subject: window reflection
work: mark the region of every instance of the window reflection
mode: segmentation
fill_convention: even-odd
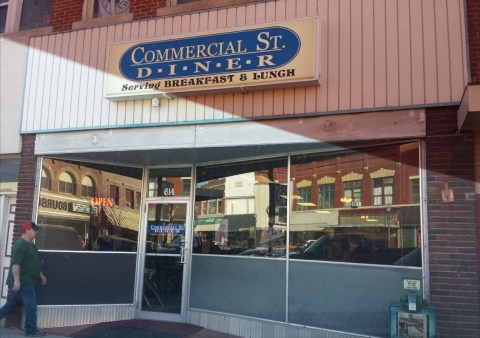
[[[420,251],[420,216],[418,178],[419,173],[418,164],[419,155],[417,142],[399,145],[356,151],[347,151],[328,154],[307,155],[292,157],[291,163],[292,199],[290,221],[290,247],[294,248],[289,257],[295,259],[321,260],[376,264],[421,266]],[[305,193],[307,182],[311,182],[311,195]]]
[[[196,222],[194,230],[194,237],[202,242],[200,253],[207,254],[238,255],[270,257],[286,257],[286,248],[287,162],[285,158],[277,161],[256,161],[220,166],[202,167],[197,170],[196,197]]]
[[[22,5],[22,13],[20,21],[20,30],[23,30],[35,28],[48,26],[50,24],[51,6],[51,0],[44,0],[40,1],[36,0],[23,0]]]
[[[49,172],[49,171],[44,168],[42,168],[41,183],[41,187],[42,189],[51,190],[51,176]]]
[[[290,192],[287,197],[287,175],[286,160],[248,162],[198,168],[196,188],[196,223],[194,234],[202,243],[201,253],[212,254],[243,255],[265,257],[287,257],[286,239],[287,225],[289,230],[289,258],[296,259],[337,261],[355,263],[421,266],[419,187],[419,158],[418,143],[414,142],[394,146],[370,148],[363,150],[348,150],[291,157]],[[290,198],[290,218],[287,222],[287,198]]]
[[[171,197],[190,196],[191,186],[191,168],[164,168],[150,169],[148,183],[148,197]]]
[[[119,251],[136,252],[140,217],[139,209],[133,207],[140,203],[142,183],[141,178],[141,170],[116,167],[111,166],[68,162],[44,157],[42,173],[38,212],[38,223],[42,229],[37,236],[36,245],[43,250],[66,250]]]

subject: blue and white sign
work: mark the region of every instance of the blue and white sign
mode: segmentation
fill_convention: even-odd
[[[177,224],[149,224],[147,228],[147,232],[153,234],[168,233],[181,234],[185,234],[185,225]]]
[[[265,28],[236,32],[210,35],[136,44],[128,49],[122,56],[119,63],[120,71],[125,78],[136,81],[155,80],[182,77],[193,77],[218,74],[229,74],[240,72],[275,69],[287,65],[299,52],[301,45],[300,37],[290,29],[282,27]]]
[[[277,23],[271,26],[265,25],[206,34],[197,34],[153,40],[115,44],[110,46],[106,95],[108,99],[146,97],[150,94],[174,94],[204,90],[217,90],[221,88],[240,88],[263,85],[275,85],[285,86],[290,83],[303,84],[319,84],[319,29],[318,18],[310,19]]]

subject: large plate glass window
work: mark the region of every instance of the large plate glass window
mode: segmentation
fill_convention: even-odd
[[[223,312],[278,321],[284,321],[286,317],[286,295],[287,209],[287,189],[288,161],[285,157],[280,159],[268,159],[202,167],[198,167],[196,172],[195,205],[196,218],[193,235],[194,243],[201,243],[200,250],[194,250],[192,256],[189,307],[212,311]]]
[[[297,156],[293,156],[291,161],[292,185],[290,227],[290,246],[294,249],[289,257],[295,259],[336,261],[356,263],[421,266],[420,243],[419,239],[421,231],[419,197],[419,157],[418,142],[365,149]]]
[[[67,161],[53,158],[42,158],[41,178],[37,214],[37,222],[41,228],[37,235],[36,244],[41,252],[44,272],[48,276],[50,287],[39,290],[38,297],[39,304],[46,305],[118,304],[134,304],[138,235],[140,227],[140,210],[131,206],[139,204],[143,185],[141,168],[126,167],[103,164]]]
[[[194,230],[194,236],[202,241],[202,247],[200,253],[207,254],[254,256],[271,257],[285,257],[286,251],[287,162],[286,158],[279,160],[268,160],[198,168],[195,199],[196,223]]]
[[[117,251],[136,252],[140,217],[140,210],[134,206],[139,204],[142,190],[141,170],[135,169],[130,170],[104,166],[99,169],[93,164],[78,164],[44,157],[41,177],[38,216],[38,223],[42,228],[37,237],[37,246],[43,250],[103,251]]]

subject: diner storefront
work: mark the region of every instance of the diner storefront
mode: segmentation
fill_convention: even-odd
[[[99,321],[139,318],[188,322],[251,338],[273,331],[278,338],[328,332],[333,336],[390,336],[390,306],[401,298],[403,278],[421,280],[424,305],[436,307],[430,271],[431,226],[430,210],[460,202],[450,189],[474,189],[461,175],[428,167],[441,152],[432,142],[434,138],[455,139],[467,149],[472,142],[448,131],[466,82],[465,48],[460,1],[457,12],[448,13],[453,24],[447,27],[450,43],[444,45],[437,26],[422,26],[400,1],[396,8],[351,2],[335,3],[318,0],[293,8],[290,1],[272,1],[178,14],[102,27],[82,29],[31,38],[22,124],[24,166],[36,187],[32,195],[33,217],[45,230],[38,242],[49,283],[39,290],[39,320],[41,326],[64,326]],[[446,6],[434,12],[423,11],[426,23],[447,15]],[[440,71],[450,66],[452,77],[447,80]],[[435,36],[437,45],[433,52],[427,47]],[[474,231],[475,224],[465,225],[465,231]],[[435,70],[428,62],[436,59]],[[408,21],[409,33],[402,30]]]

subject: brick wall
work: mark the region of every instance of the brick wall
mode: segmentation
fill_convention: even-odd
[[[130,0],[130,13],[133,13],[134,17],[134,20],[146,19],[156,17],[156,13],[158,8],[165,7],[166,0]]]
[[[75,0],[52,0],[52,11],[50,20],[50,24],[53,28],[54,31],[68,30],[72,29],[72,22],[82,21],[83,1]],[[130,13],[132,13],[135,20],[146,19],[156,17],[157,8],[165,7],[166,0],[130,0]]]
[[[426,147],[428,212],[429,232],[431,304],[437,308],[437,337],[480,337],[479,297],[477,259],[477,235],[475,206],[476,208],[473,152],[474,140],[473,134],[456,134],[456,107],[439,109],[431,109],[427,111],[427,130]],[[453,203],[443,203],[441,192],[446,181],[453,190],[455,199]]]
[[[23,223],[32,219],[33,208],[35,189],[36,167],[37,163],[34,153],[35,141],[36,135],[24,135],[22,138],[22,144],[20,164],[18,189],[17,193],[13,242],[20,237],[22,232],[21,229]],[[21,310],[18,306],[16,310],[6,317],[5,327],[20,327],[21,321]]]
[[[480,0],[468,0],[467,4],[468,35],[469,39],[470,62],[471,70],[471,81],[474,83],[480,83]]]
[[[54,31],[68,30],[72,28],[72,23],[78,21],[82,20],[83,1],[75,0],[52,0],[52,9],[50,21],[50,25],[52,26]]]

